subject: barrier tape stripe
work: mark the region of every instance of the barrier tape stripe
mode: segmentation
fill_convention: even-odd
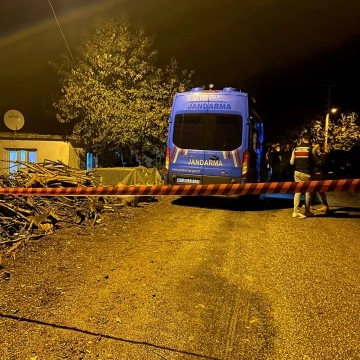
[[[288,191],[291,186],[292,183],[285,183],[283,189],[284,187],[284,191]]]
[[[338,185],[338,183],[336,184],[330,184],[329,187],[329,191],[333,191],[338,190],[340,189]]]
[[[341,186],[341,191],[345,191],[343,190],[346,186],[345,182],[342,180],[339,181],[339,186]]]
[[[246,192],[248,195],[252,195],[256,188],[256,185],[258,184],[251,183],[247,184],[250,186],[247,188]],[[242,190],[245,191],[245,190],[246,189]]]
[[[152,195],[155,191],[156,190],[156,186],[152,186],[150,191],[150,195]]]
[[[346,184],[346,182],[343,186],[343,189],[347,189],[345,190],[349,191],[349,189],[351,185],[352,184]]]
[[[347,191],[355,191],[351,189],[356,188],[356,186],[360,186],[360,181],[359,179],[355,179],[353,183],[349,185],[349,190]]]
[[[342,187],[340,182],[339,180],[338,184],[333,184],[332,187],[334,187],[334,191],[341,191]]]
[[[260,190],[264,187],[262,186],[258,186],[258,184],[251,184],[251,195],[256,195],[256,193],[258,192],[258,188]]]
[[[321,192],[325,192],[326,190],[325,189],[329,186],[330,182],[329,180],[325,180],[325,181],[320,191]]]
[[[315,187],[317,182],[315,181],[311,181],[310,188],[308,191],[311,192],[313,192],[313,190]]]
[[[164,186],[130,186],[118,187],[114,186],[104,187],[79,187],[57,188],[0,188],[0,195],[27,195],[50,196],[140,196],[167,196],[171,195],[194,196],[248,195],[257,194],[291,193],[300,192],[304,193],[309,192],[355,191],[360,190],[360,179],[342,179],[340,180],[329,180],[289,182],[254,183],[240,184],[224,184],[194,185],[188,184],[184,185]]]
[[[270,184],[270,189],[271,189],[269,193],[273,194],[277,189],[278,183],[274,183],[276,182]]]
[[[274,194],[276,192],[277,193],[282,190],[283,186],[284,185],[280,185],[278,182],[277,185],[274,190]]]
[[[174,195],[179,188],[179,185],[174,185],[172,191],[171,189],[170,195]]]
[[[344,180],[340,180],[339,183],[339,188],[341,185],[341,190],[339,191],[344,191],[345,190],[344,187],[346,188],[346,185]]]
[[[309,185],[305,188],[303,183],[301,183],[300,187],[299,185],[300,189],[300,192],[306,192],[308,189],[310,192],[310,187],[311,181],[309,181]]]
[[[210,195],[210,194],[214,187],[214,184],[210,184],[206,190],[205,191],[204,195]]]
[[[257,195],[260,194],[260,193],[264,186],[264,183],[257,184],[260,185],[256,187],[253,193],[253,194]]]
[[[235,195],[238,191],[239,185],[241,184],[233,184],[233,187],[230,188],[229,194],[231,195]],[[245,184],[243,191],[240,192],[240,194],[241,196],[244,192],[249,186],[249,184]],[[228,189],[228,186],[227,187]]]
[[[269,189],[268,193],[273,194],[276,189],[276,188],[278,184],[279,183],[274,182],[272,183],[270,183]]]
[[[300,181],[299,183],[296,184],[295,192],[300,192],[301,190],[302,185]],[[291,185],[290,186],[291,188]]]
[[[220,187],[215,191],[214,195],[221,195],[223,192],[226,185],[227,184],[220,184]]]
[[[188,195],[189,192],[190,194],[192,190],[192,186],[193,186],[192,184],[189,189],[186,193],[185,195]],[[194,196],[197,196],[198,194],[199,189],[197,187],[194,192]]]
[[[359,188],[360,179],[355,179],[349,189],[349,191],[355,191],[356,188]]]

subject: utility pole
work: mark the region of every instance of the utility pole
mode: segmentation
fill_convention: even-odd
[[[323,85],[328,88],[327,94],[327,98],[325,99],[326,101],[326,113],[328,114],[330,112],[331,102],[331,88],[338,86],[336,85]]]
[[[331,89],[332,87],[336,87],[336,85],[325,85],[328,89],[328,96],[326,100],[326,115],[325,120],[324,139],[324,148],[325,152],[328,152],[328,131],[329,121],[331,102]]]

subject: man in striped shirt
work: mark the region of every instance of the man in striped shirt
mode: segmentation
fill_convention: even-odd
[[[313,165],[312,150],[310,142],[310,134],[304,134],[301,143],[293,150],[292,155],[290,160],[290,164],[294,166],[295,173],[294,174],[294,182],[305,181],[310,181],[313,170]],[[294,208],[293,212],[292,217],[297,218],[305,218],[313,215],[310,211],[311,197],[311,193],[307,192],[305,195],[305,215],[300,213],[300,206],[301,193],[294,193]]]

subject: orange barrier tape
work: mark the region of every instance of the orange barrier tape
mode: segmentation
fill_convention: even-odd
[[[307,192],[360,191],[360,179],[345,179],[343,180],[329,180],[313,181],[291,182],[250,183],[244,184],[220,184],[198,185],[149,186],[132,186],[120,187],[116,186],[100,187],[95,187],[39,188],[0,188],[0,195],[26,195],[49,196],[147,196],[170,196],[174,195],[187,196],[212,196],[235,195],[244,195],[263,194]]]

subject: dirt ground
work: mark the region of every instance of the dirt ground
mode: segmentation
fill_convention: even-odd
[[[160,205],[171,200],[162,198],[158,201],[139,203],[138,207],[128,207],[113,213],[102,214],[102,225],[75,227],[62,229],[39,240],[29,242],[22,248],[3,260],[3,267],[0,271],[0,360],[81,359],[107,359],[128,358],[119,356],[118,350],[114,351],[114,343],[122,342],[126,345],[145,346],[131,339],[131,311],[143,305],[137,299],[145,299],[149,302],[157,302],[156,295],[151,288],[151,280],[163,267],[167,257],[178,247],[172,242],[161,244],[150,242],[146,235],[147,228],[166,236],[165,230],[171,234],[171,229],[166,230],[161,228],[161,216],[148,221]],[[107,334],[112,333],[119,333],[119,327],[127,328],[123,333],[129,337],[115,337]],[[156,247],[151,259],[143,250],[147,247]],[[117,284],[121,281],[122,287],[120,291]],[[144,226],[135,226],[142,222]]]
[[[328,216],[317,214],[312,218],[302,220],[292,219],[293,196],[270,196],[260,201],[215,197],[194,198],[160,197],[157,202],[141,202],[138,207],[126,207],[115,212],[102,214],[102,223],[93,227],[89,224],[60,230],[39,240],[30,241],[4,260],[0,275],[0,360],[47,360],[70,359],[180,360],[207,359],[217,360],[358,359],[360,326],[359,320],[359,198],[357,194],[329,193],[332,214]]]

